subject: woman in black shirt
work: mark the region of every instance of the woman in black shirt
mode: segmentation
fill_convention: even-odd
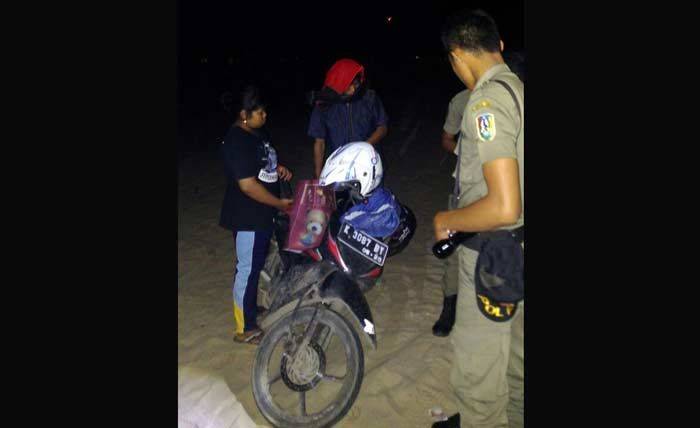
[[[290,181],[292,173],[277,162],[277,155],[261,128],[266,122],[266,111],[257,88],[250,86],[243,91],[237,119],[227,133],[221,146],[221,150],[227,182],[227,186],[221,212],[220,225],[233,232],[237,258],[236,270],[233,289],[235,329],[234,341],[257,344],[263,335],[256,322],[257,310],[257,288],[260,272],[264,264],[273,230],[273,217],[276,210],[286,211],[291,207],[292,199],[279,199],[279,179]]]

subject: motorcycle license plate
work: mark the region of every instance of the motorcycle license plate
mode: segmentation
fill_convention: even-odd
[[[338,240],[346,245],[359,254],[378,265],[383,267],[388,251],[388,245],[360,231],[356,230],[349,224],[343,223],[338,234]]]

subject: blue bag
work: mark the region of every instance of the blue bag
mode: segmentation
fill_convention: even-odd
[[[394,196],[390,191],[382,187],[374,190],[371,195],[367,197],[363,203],[359,203],[350,208],[341,218],[341,222],[347,223],[351,225],[356,229],[360,230],[374,237],[382,239],[394,233],[399,224],[401,209]]]

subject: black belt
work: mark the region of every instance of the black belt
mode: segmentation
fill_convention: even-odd
[[[461,244],[468,248],[476,251],[480,251],[483,242],[489,239],[500,238],[510,236],[519,243],[524,243],[524,225],[512,230],[499,230],[483,232],[478,232],[475,236],[464,241]]]

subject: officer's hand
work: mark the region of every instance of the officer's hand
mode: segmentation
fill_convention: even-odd
[[[434,232],[436,240],[437,241],[443,240],[448,238],[450,232],[447,228],[443,226],[443,220],[445,212],[438,212],[435,216],[433,222],[434,228]]]

